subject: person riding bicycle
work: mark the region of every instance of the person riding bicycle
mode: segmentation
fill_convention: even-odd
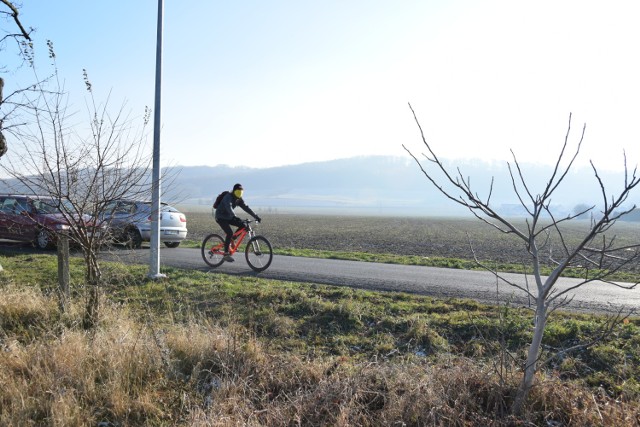
[[[231,226],[235,226],[239,229],[243,227],[242,220],[235,215],[233,209],[237,207],[241,208],[250,215],[259,223],[262,219],[250,209],[246,204],[242,198],[243,194],[243,188],[241,184],[237,183],[233,187],[232,191],[228,192],[222,199],[215,211],[215,219],[227,236],[224,243],[224,260],[230,262],[234,261],[229,251],[229,247],[234,233]]]

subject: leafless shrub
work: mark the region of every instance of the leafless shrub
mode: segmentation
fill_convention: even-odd
[[[56,87],[51,91],[43,82],[37,85],[36,97],[26,99],[30,116],[29,125],[23,128],[18,146],[0,167],[18,182],[22,193],[50,196],[57,204],[57,208],[69,225],[69,237],[82,249],[85,261],[88,290],[84,325],[88,328],[93,326],[98,316],[99,304],[99,289],[102,275],[98,258],[98,250],[110,239],[106,225],[100,221],[112,200],[127,197],[135,197],[148,191],[150,156],[144,145],[149,111],[142,117],[140,127],[136,127],[133,119],[124,112],[123,107],[112,113],[108,101],[99,105],[94,98],[92,87],[85,72],[84,77],[89,96],[87,104],[88,128],[84,131],[77,125],[70,123],[73,114],[69,111],[68,96],[54,73]],[[58,230],[48,230],[54,237]]]
[[[544,331],[549,317],[556,309],[566,306],[571,299],[571,293],[582,290],[584,285],[596,282],[613,286],[626,287],[611,280],[611,275],[627,266],[638,266],[640,259],[640,241],[623,245],[611,230],[617,222],[635,209],[635,205],[629,207],[625,205],[631,192],[640,184],[637,168],[628,169],[625,156],[622,184],[616,192],[607,191],[595,165],[591,162],[594,178],[594,185],[601,201],[579,212],[560,217],[555,214],[551,202],[559,186],[561,186],[579,154],[586,126],[582,130],[579,140],[572,150],[569,140],[571,125],[571,115],[565,139],[554,164],[553,172],[539,192],[531,187],[514,152],[512,163],[508,163],[512,190],[527,215],[526,224],[519,224],[499,213],[495,208],[492,198],[494,184],[493,179],[483,195],[474,188],[470,177],[466,177],[460,169],[451,170],[444,164],[425,137],[415,112],[411,109],[427,152],[422,162],[405,147],[406,151],[412,156],[425,177],[444,197],[465,208],[481,222],[506,235],[513,236],[529,254],[534,286],[526,288],[511,282],[488,265],[482,265],[494,273],[499,280],[525,293],[532,300],[535,313],[533,335],[523,369],[523,376],[517,397],[513,405],[513,411],[519,414],[532,387],[538,367]],[[588,213],[592,215],[590,224],[576,244],[569,244],[564,225]],[[555,286],[559,277],[570,267],[582,271],[582,282],[561,291]],[[540,268],[546,257],[554,266],[553,271],[544,278]],[[542,221],[546,215],[551,221]],[[477,262],[481,264],[474,252]]]

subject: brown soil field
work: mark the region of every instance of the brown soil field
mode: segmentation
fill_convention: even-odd
[[[287,248],[376,253],[469,259],[473,259],[474,251],[479,259],[500,262],[517,263],[528,262],[529,256],[522,240],[511,234],[506,234],[475,218],[409,217],[349,216],[270,213],[258,212],[264,221],[256,226],[257,234],[262,234],[270,240],[275,248]],[[198,241],[211,232],[222,233],[209,212],[187,212],[189,239]],[[616,235],[617,244],[640,243],[640,226],[633,222],[618,222],[607,236]],[[563,232],[568,245],[575,245],[583,235],[589,225],[589,221],[575,221],[566,225]],[[549,239],[554,252],[558,254],[561,247],[557,234],[552,234]],[[515,220],[525,227],[524,220]]]

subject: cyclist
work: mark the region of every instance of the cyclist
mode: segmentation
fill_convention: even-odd
[[[239,229],[243,227],[242,220],[235,215],[233,209],[238,206],[254,218],[258,223],[262,219],[250,209],[246,204],[242,198],[243,194],[243,188],[241,184],[237,183],[233,187],[232,191],[228,192],[222,199],[215,211],[215,219],[227,236],[224,243],[224,260],[230,262],[235,261],[229,252],[229,247],[234,233],[231,226],[235,226]]]

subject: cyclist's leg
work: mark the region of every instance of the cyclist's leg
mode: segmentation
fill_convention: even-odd
[[[216,220],[216,221],[220,226],[226,235],[224,243],[224,248],[225,254],[229,254],[229,247],[232,239],[233,231],[230,225],[230,221],[219,219],[221,220]]]
[[[229,221],[229,224],[235,226],[239,228],[236,231],[244,227],[243,221],[238,217],[234,217],[233,219]]]

